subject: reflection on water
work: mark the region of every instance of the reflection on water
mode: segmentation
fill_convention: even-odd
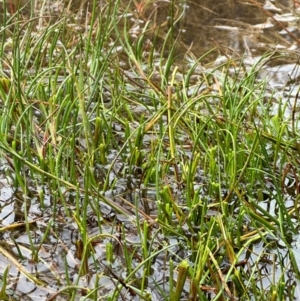
[[[276,14],[275,18],[292,11],[292,2],[287,0],[277,1],[276,6],[267,1],[259,0],[257,5],[252,4],[252,1],[248,2],[244,2],[232,0],[223,1],[211,0],[204,0],[200,1],[189,1],[185,16],[184,26],[185,30],[183,37],[183,42],[188,45],[193,44],[193,52],[198,56],[206,52],[212,48],[217,47],[221,52],[225,52],[229,49],[235,52],[243,53],[261,42],[266,44],[262,51],[269,49],[268,44],[275,43],[286,44],[286,40],[277,33],[284,28],[278,28],[280,25],[285,26],[289,26],[288,22],[277,23],[272,17]],[[285,35],[286,31],[280,34]]]
[[[190,47],[195,56],[199,57],[213,48],[218,49],[205,59],[209,62],[214,61],[219,54],[229,54],[236,53],[240,54],[256,52],[260,54],[264,53],[268,50],[279,47],[289,48],[297,39],[298,33],[297,18],[293,13],[293,0],[280,0],[275,3],[264,0],[255,1],[255,0],[244,1],[230,0],[221,1],[215,0],[189,0],[173,1],[157,0],[153,1],[141,0],[133,2],[127,0],[123,0],[122,3],[125,7],[131,2],[130,9],[135,12],[134,17],[137,22],[133,27],[142,30],[142,27],[147,25],[147,32],[157,34],[164,41],[167,33],[174,24],[175,33],[184,46],[180,51],[183,55]],[[293,34],[287,33],[286,29]]]
[[[260,9],[249,4],[231,0],[228,1],[207,0],[203,1],[190,1],[186,18],[186,25],[185,23],[186,32],[183,39],[186,44],[193,44],[194,53],[201,54],[215,47],[221,46],[229,47],[235,50],[243,50],[242,35],[249,30],[249,24],[257,24],[265,22],[266,18]]]

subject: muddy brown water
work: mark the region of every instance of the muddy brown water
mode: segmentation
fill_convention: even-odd
[[[243,41],[243,34],[249,34],[249,31],[252,25],[266,22],[266,17],[260,9],[246,2],[234,1],[209,1],[189,1],[184,21],[184,33],[182,38],[184,43],[187,45],[193,44],[193,51],[197,57],[213,48],[218,47],[221,49],[230,48],[234,51],[242,52],[244,50]],[[215,51],[214,56],[218,55]]]
[[[187,5],[186,15],[184,21],[184,33],[181,38],[186,45],[193,45],[192,51],[197,57],[215,47],[219,49],[212,54],[209,59],[214,59],[219,54],[231,54],[235,52],[242,54],[250,51],[262,53],[272,48],[273,44],[282,44],[287,47],[295,41],[288,41],[285,39],[286,33],[284,29],[290,26],[289,22],[282,22],[281,24],[272,18],[291,13],[293,9],[293,5],[292,1],[277,1],[273,4],[267,1],[257,1],[256,4],[251,1],[236,1],[232,0],[222,1],[189,1]],[[292,29],[298,38],[298,29]]]

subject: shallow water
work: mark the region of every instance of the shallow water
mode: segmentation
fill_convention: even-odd
[[[274,47],[280,45],[287,48],[292,46],[295,42],[284,29],[288,29],[296,38],[300,35],[297,26],[298,17],[290,14],[293,10],[294,6],[293,2],[289,0],[285,0],[277,1],[275,4],[265,0],[244,2],[235,0],[219,1],[212,0],[196,1],[177,1],[172,11],[172,2],[158,0],[146,5],[136,5],[136,10],[141,19],[146,22],[150,20],[151,27],[158,29],[162,37],[170,27],[170,20],[175,20],[175,30],[183,46],[180,52],[184,53],[189,49],[197,57],[199,57],[213,48],[217,49],[204,60],[207,62],[214,60],[221,54],[229,55],[236,54],[261,54]]]
[[[247,45],[245,39],[252,40],[252,44],[256,42],[255,39],[266,39],[276,32],[276,25],[274,20],[268,20],[268,14],[273,15],[277,14],[280,15],[290,12],[292,7],[292,1],[277,1],[275,6],[269,9],[265,1],[261,0],[257,3],[266,8],[263,10],[250,2],[246,2],[230,0],[226,1],[215,1],[207,0],[203,1],[189,1],[185,19],[185,26],[186,31],[183,36],[184,42],[188,44],[193,43],[193,51],[196,55],[200,55],[214,47],[218,47],[220,52],[229,50],[233,52],[243,53],[249,45]]]

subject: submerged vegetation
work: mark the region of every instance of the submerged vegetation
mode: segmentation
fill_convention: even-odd
[[[219,63],[203,64],[212,52],[224,53],[220,47],[196,58],[191,49],[183,46],[182,36],[187,5],[184,1],[145,1],[140,3],[127,1],[71,1],[67,3],[38,1],[35,5],[21,2],[18,8],[4,1],[3,25],[1,29],[0,110],[1,187],[0,300],[283,300],[299,298],[299,160],[299,139],[297,78],[289,78],[289,89],[281,94],[269,85],[270,79],[264,72],[292,54],[270,49],[264,56],[242,57],[227,53]],[[161,12],[169,17],[161,21]]]

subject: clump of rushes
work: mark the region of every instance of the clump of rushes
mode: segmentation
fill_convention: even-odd
[[[62,5],[59,14],[53,14],[44,0],[35,2],[39,10],[39,18],[34,17],[34,6],[28,16],[20,11],[8,18],[6,14],[1,32],[0,126],[1,171],[8,179],[5,190],[13,186],[12,197],[0,204],[6,215],[1,217],[8,225],[0,228],[0,232],[12,238],[14,244],[6,243],[0,246],[0,252],[11,266],[0,272],[2,281],[1,300],[12,300],[12,293],[20,300],[23,292],[12,291],[9,283],[17,270],[52,301],[57,297],[73,301],[81,294],[82,300],[148,300],[155,298],[166,300],[293,300],[299,291],[296,284],[286,280],[300,277],[297,261],[296,237],[299,226],[299,147],[297,131],[297,99],[278,99],[274,110],[274,99],[265,97],[270,87],[258,77],[259,71],[275,57],[268,53],[249,68],[244,62],[228,60],[222,66],[207,68],[203,64],[205,57],[195,58],[190,49],[183,59],[178,59],[183,50],[178,33],[184,24],[185,6],[173,1],[143,1],[139,4],[128,1],[84,1],[76,8],[75,1],[66,6]],[[48,265],[53,275],[43,274],[42,264]],[[53,276],[57,279],[57,287],[52,292]],[[56,258],[53,265],[48,254]],[[130,237],[138,237],[133,243]]]

